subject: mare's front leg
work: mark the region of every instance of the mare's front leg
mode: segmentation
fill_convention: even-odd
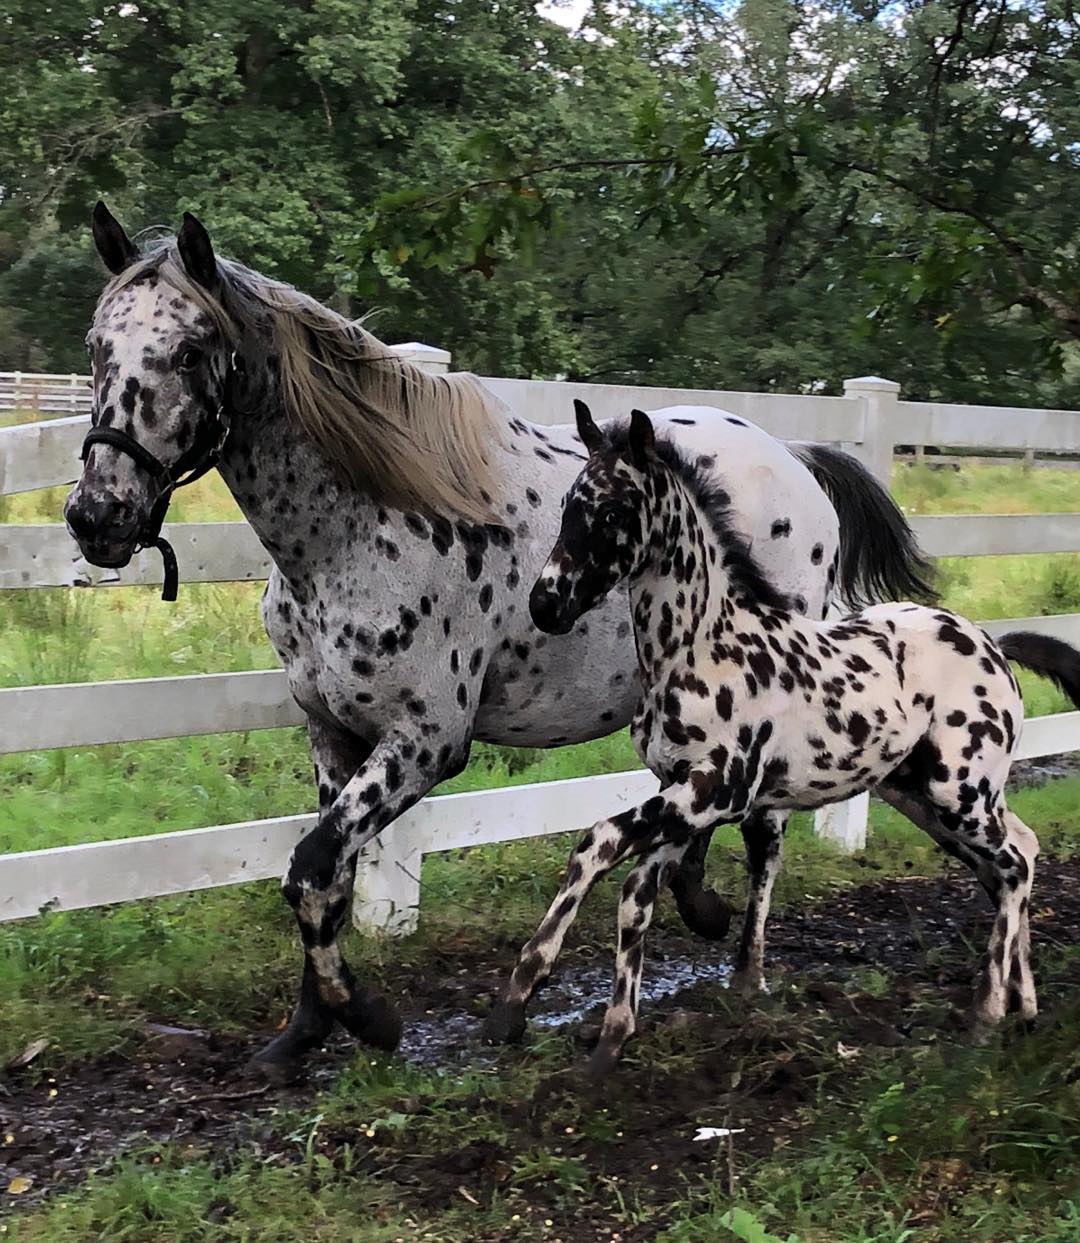
[[[569,929],[581,905],[594,884],[628,855],[648,851],[665,839],[680,843],[684,849],[692,834],[715,825],[717,821],[741,818],[721,811],[714,805],[714,776],[693,773],[690,780],[671,785],[640,806],[600,822],[586,832],[570,856],[563,884],[533,937],[524,945],[503,997],[496,1003],[484,1026],[484,1038],[497,1044],[519,1039],[524,1032],[526,1005],[535,991],[550,975]]]
[[[341,952],[338,936],[349,909],[359,851],[379,832],[428,793],[435,784],[461,770],[469,750],[464,738],[456,745],[447,742],[445,729],[440,735],[439,755],[435,756],[412,724],[393,730],[383,738],[320,815],[317,825],[295,846],[282,889],[297,919],[304,950],[304,967],[300,1003],[287,1030],[258,1055],[255,1065],[272,1073],[324,1039],[335,1019],[360,1041],[391,1050],[400,1038],[400,1018],[381,995],[358,984]]]
[[[325,816],[348,782],[373,752],[370,744],[333,728],[314,717],[308,717],[309,742],[318,794],[320,818]],[[287,1027],[258,1055],[257,1062],[272,1064],[290,1063],[323,1043],[333,1028],[335,1014],[320,1000],[315,972],[309,956],[305,955],[299,1002]]]
[[[712,835],[710,830],[696,836],[687,849],[681,863],[674,872],[670,885],[680,916],[689,930],[707,940],[720,941],[727,935],[731,920],[731,906],[715,889],[706,885],[704,879],[705,864]]]

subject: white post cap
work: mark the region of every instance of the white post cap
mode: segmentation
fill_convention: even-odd
[[[878,376],[866,376],[844,380],[844,394],[871,392],[899,393],[901,387],[899,383]]]
[[[419,342],[407,342],[390,347],[394,352],[403,356],[406,360],[433,372],[443,372],[448,371],[452,356],[450,351]]]

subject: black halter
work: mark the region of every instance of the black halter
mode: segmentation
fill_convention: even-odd
[[[230,359],[225,381],[224,396],[211,423],[180,458],[170,466],[162,462],[130,435],[114,427],[92,427],[83,442],[80,458],[85,461],[89,451],[95,444],[106,444],[126,454],[150,475],[157,489],[153,505],[147,519],[138,531],[135,552],[152,547],[160,551],[163,561],[164,578],[161,598],[165,601],[176,601],[178,588],[178,563],[173,548],[160,533],[174,490],[195,482],[217,465],[230,428],[227,410],[233,378],[243,370],[242,365],[234,351]]]

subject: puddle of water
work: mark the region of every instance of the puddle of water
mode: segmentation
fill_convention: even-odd
[[[407,1023],[397,1054],[416,1065],[439,1066],[468,1059],[472,1064],[491,1065],[497,1060],[498,1050],[479,1044],[481,1020],[463,1010],[449,1010],[440,1014]],[[539,992],[529,1014],[530,1027],[539,1030],[554,1031],[578,1022],[598,1004],[606,1004],[611,990],[611,968],[607,965],[581,965],[562,972]],[[646,961],[641,990],[642,1006],[676,995],[698,983],[715,982],[727,986],[733,970],[729,962],[668,958]]]

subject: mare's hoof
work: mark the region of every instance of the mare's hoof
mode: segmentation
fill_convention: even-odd
[[[265,1081],[276,1086],[286,1086],[297,1082],[304,1077],[305,1063],[299,1058],[274,1057],[266,1056],[272,1047],[268,1045],[267,1049],[253,1056],[247,1063],[244,1069],[247,1076]]]
[[[304,1055],[322,1045],[333,1028],[334,1018],[329,1009],[302,1004],[294,1014],[287,1027],[254,1056],[247,1067],[274,1082],[290,1082],[299,1076]]]
[[[337,1012],[336,1016],[349,1033],[363,1043],[390,1052],[397,1048],[402,1032],[402,1021],[396,1009],[377,991],[360,988],[355,988],[348,1003]]]
[[[676,902],[681,918],[689,930],[707,940],[722,941],[727,935],[731,924],[732,908],[714,889],[699,887],[690,892],[676,893]]]
[[[489,1044],[508,1044],[520,1041],[526,1031],[526,1022],[524,1006],[499,1000],[494,1006],[484,1022],[482,1029],[482,1039]]]

